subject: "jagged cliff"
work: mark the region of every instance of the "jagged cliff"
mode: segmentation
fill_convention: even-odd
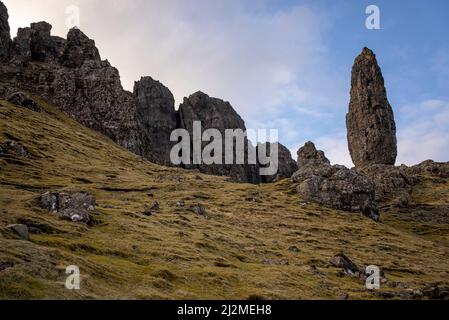
[[[102,60],[94,41],[90,39],[80,30],[76,28],[70,30],[66,39],[50,35],[52,26],[45,22],[32,23],[30,27],[18,29],[17,37],[11,40],[6,7],[0,1],[0,96],[6,99],[22,90],[38,95],[60,107],[62,111],[82,124],[107,136],[120,145],[154,163],[171,166],[170,151],[173,145],[170,139],[171,132],[177,128],[190,129],[193,124],[188,122],[201,119],[204,128],[215,128],[220,130],[245,127],[242,119],[229,104],[215,103],[221,99],[211,98],[204,94],[200,108],[188,104],[189,101],[198,101],[198,93],[186,98],[178,113],[175,109],[175,101],[173,95],[167,87],[150,77],[144,77],[136,82],[133,93],[124,90],[121,84],[119,72],[106,60]],[[264,181],[258,172],[258,164],[252,165],[201,165],[195,166],[185,165],[184,167],[215,175],[226,175],[237,181],[244,182],[259,183]],[[280,167],[288,167],[291,159],[280,162]],[[282,178],[289,178],[281,174]],[[252,147],[248,141],[248,147]]]

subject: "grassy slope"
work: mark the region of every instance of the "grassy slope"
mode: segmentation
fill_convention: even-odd
[[[229,183],[225,178],[213,177],[151,164],[117,146],[105,137],[85,128],[61,114],[56,108],[41,102],[46,112],[38,113],[0,101],[0,143],[12,136],[23,143],[32,155],[28,158],[0,157],[0,261],[14,262],[14,267],[0,271],[0,298],[141,298],[244,299],[249,297],[299,299],[335,299],[346,292],[352,298],[374,298],[360,280],[337,276],[339,270],[329,265],[330,256],[343,252],[360,266],[372,264],[381,266],[388,279],[403,283],[406,288],[421,289],[430,283],[440,282],[449,283],[448,225],[444,222],[416,222],[403,216],[414,216],[411,212],[385,211],[382,223],[376,223],[357,214],[344,213],[310,204],[304,206],[288,181],[262,186]],[[86,191],[97,196],[98,206],[93,227],[66,222],[38,207],[38,196],[46,190]],[[449,195],[448,183],[432,184],[426,186],[418,189],[416,198],[422,203],[438,204]],[[18,222],[38,225],[46,233],[32,234],[30,242],[18,240],[3,227]],[[64,288],[66,265],[80,265],[82,276],[82,291],[69,291]],[[161,205],[161,211],[150,217],[141,214],[144,204],[151,204],[156,199]],[[199,216],[189,210],[189,204],[203,204],[208,212],[208,217]],[[186,208],[176,208],[178,199],[186,202]],[[296,246],[301,252],[289,252],[290,246]],[[400,289],[382,288],[383,292]]]

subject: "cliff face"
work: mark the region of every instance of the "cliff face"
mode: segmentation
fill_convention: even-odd
[[[11,46],[10,29],[9,23],[8,21],[9,17],[7,9],[1,1],[0,2],[0,62],[2,62],[8,59],[9,58],[10,44]]]
[[[397,153],[396,127],[392,108],[387,98],[387,95],[381,70],[377,62],[376,57],[370,49],[364,48],[362,53],[356,59],[352,71],[352,80],[351,97],[347,119],[348,138],[349,148],[353,162],[358,168],[375,164],[394,165],[396,161]]]
[[[119,72],[107,60],[103,61],[94,41],[77,28],[71,29],[65,39],[51,35],[52,26],[46,22],[31,23],[30,27],[19,29],[16,37],[11,41],[7,8],[0,2],[0,95],[6,99],[11,95],[23,95],[22,90],[35,94],[53,103],[65,113],[82,124],[107,136],[120,145],[154,163],[171,166],[170,153],[173,144],[170,140],[171,132],[178,127],[192,132],[193,121],[199,120],[203,122],[203,129],[215,128],[224,133],[225,129],[245,129],[244,122],[231,106],[219,99],[211,98],[204,94],[195,94],[185,100],[177,113],[173,94],[164,85],[149,77],[144,77],[135,84],[133,93],[124,90],[121,84]],[[188,168],[195,168],[205,173],[230,176],[236,181],[256,183],[262,182],[257,165],[214,165],[184,166]],[[253,148],[247,140],[247,148]]]
[[[170,136],[173,130],[177,128],[177,118],[175,107],[175,99],[169,89],[159,82],[149,77],[144,77],[134,85],[134,95],[136,102],[138,125],[139,123],[140,147],[140,155],[152,162],[168,166],[172,165],[170,158],[170,152],[173,144],[170,140]]]
[[[191,137],[193,137],[193,123],[201,120],[202,130],[217,129],[223,138],[223,144],[225,141],[225,129],[239,129],[246,131],[245,123],[229,103],[216,98],[212,98],[201,92],[197,92],[184,100],[179,109],[178,119],[179,123],[179,127],[188,131]],[[202,165],[188,164],[184,166],[187,168],[195,168],[206,174],[229,176],[238,181],[242,182],[261,183],[262,179],[259,174],[259,166],[256,164],[249,164],[246,157],[245,164],[231,165],[226,165],[224,155],[221,160],[223,164]],[[248,139],[245,139],[245,157],[251,147],[255,153],[255,148]],[[236,159],[236,151],[234,147],[233,151],[234,155],[234,159]],[[221,147],[225,150],[225,144]],[[207,143],[202,144],[203,148]]]

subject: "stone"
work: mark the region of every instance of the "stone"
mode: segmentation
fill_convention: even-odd
[[[299,194],[304,200],[313,202],[339,210],[354,212],[360,212],[373,220],[378,221],[380,217],[374,198],[375,196],[375,185],[373,180],[355,171],[339,165],[332,166],[323,158],[321,152],[313,152],[314,146],[309,144],[307,154],[312,154],[319,155],[318,158],[300,158],[302,164],[297,172],[292,176],[291,181],[297,185],[297,190]],[[322,160],[321,165],[317,159]]]
[[[15,155],[27,158],[29,154],[27,150],[20,142],[12,140],[7,140],[6,142],[0,145],[0,155],[5,154]]]
[[[100,62],[101,58],[98,50],[95,45],[95,41],[88,38],[82,31],[75,27],[70,30],[67,35],[67,38],[64,50],[60,59],[61,64],[66,67],[71,68],[78,68],[82,67],[85,62],[88,61]]]
[[[155,211],[159,211],[160,210],[160,206],[159,202],[155,201],[151,206],[145,205],[144,206],[144,215],[151,216]]]
[[[362,174],[373,179],[375,186],[375,197],[376,201],[388,202],[412,191],[412,188],[417,182],[415,178],[407,173],[407,168],[404,166],[399,167],[388,165],[375,164],[356,169],[357,171]]]
[[[278,152],[278,170],[276,174],[271,176],[262,176],[262,182],[266,183],[275,182],[280,180],[289,178],[297,171],[298,167],[296,161],[292,157],[291,153],[285,146],[278,142],[274,143],[265,143],[266,156],[270,155],[270,150],[272,146],[276,145]],[[262,145],[260,143],[257,147],[257,153],[259,156],[259,149]],[[262,165],[259,161],[259,167],[267,167]]]
[[[383,77],[375,55],[370,49],[364,48],[362,52],[356,59],[352,71],[352,80],[351,97],[349,107],[349,111],[346,118],[348,134],[348,143],[351,156],[356,167],[361,167],[374,164],[395,165],[397,154],[397,148],[396,127],[393,110],[388,100]]]
[[[14,38],[12,46],[12,51],[11,55],[14,60],[18,60],[24,63],[31,61],[52,63],[57,60],[61,53],[61,49],[64,44],[64,41],[60,42],[62,38],[50,36],[52,27],[49,23],[42,21],[43,22],[32,23],[28,28],[19,28],[16,38]]]
[[[177,117],[175,107],[175,99],[169,89],[159,82],[149,77],[142,77],[140,81],[136,82],[134,86],[134,95],[136,99],[137,111],[137,117],[139,125],[140,141],[141,149],[139,154],[151,162],[168,166],[172,165],[170,158],[170,152],[174,143],[170,141],[171,134],[177,127]]]
[[[0,0],[0,62],[3,62],[9,59],[10,55],[11,39],[9,22],[8,20],[9,18],[8,11],[5,5]]]
[[[412,175],[428,175],[440,178],[445,178],[443,179],[449,178],[449,162],[443,163],[439,163],[432,160],[428,160],[419,164],[406,169],[407,174]]]
[[[298,157],[298,161],[297,164],[299,168],[300,168],[307,165],[315,165],[330,164],[330,162],[326,157],[323,151],[317,150],[314,143],[309,141],[303,147],[299,149],[297,153]]]
[[[14,232],[17,235],[23,240],[29,241],[29,231],[27,226],[22,224],[10,224],[12,225],[8,225],[7,228]]]
[[[40,199],[41,207],[52,213],[58,214],[62,218],[70,220],[74,222],[81,222],[90,223],[90,213],[94,211],[96,206],[96,200],[94,196],[84,193],[61,193],[45,192]]]
[[[0,262],[0,272],[1,272],[7,269],[14,267],[14,263],[6,261],[7,262],[1,261]]]
[[[202,92],[198,92],[184,99],[179,109],[178,116],[178,121],[179,127],[186,130],[193,138],[193,125],[195,121],[201,121],[202,127],[202,131],[209,129],[217,129],[221,134],[224,140],[226,129],[239,129],[245,132],[246,128],[244,121],[233,108],[230,103],[219,99],[210,97]],[[187,169],[197,169],[202,173],[213,175],[226,176],[230,177],[235,181],[240,182],[261,183],[258,164],[248,164],[246,156],[245,164],[236,164],[228,165],[224,164],[200,165],[193,165],[193,160],[188,164],[182,165]],[[248,154],[249,147],[255,152],[255,148],[248,139],[245,139],[245,154]],[[203,148],[208,144],[203,142]],[[225,163],[225,158],[223,154],[223,163]],[[236,158],[234,147],[234,159]],[[223,151],[226,149],[223,144]]]
[[[195,204],[190,207],[190,211],[191,210],[198,215],[205,216],[207,215],[207,211],[206,210],[203,206],[199,204]]]
[[[351,276],[355,276],[360,273],[360,271],[356,264],[351,261],[348,257],[343,254],[339,254],[331,258],[330,261],[331,265],[338,268],[342,268],[345,273]]]
[[[22,92],[14,92],[6,98],[7,101],[15,105],[24,107],[25,108],[29,109],[36,112],[41,112],[42,110],[36,102],[26,94]]]

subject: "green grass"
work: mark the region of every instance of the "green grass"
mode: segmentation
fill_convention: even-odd
[[[256,297],[267,299],[336,299],[344,293],[353,299],[374,299],[378,297],[366,289],[360,280],[338,276],[339,270],[329,265],[329,258],[343,252],[359,266],[375,264],[381,267],[389,280],[400,282],[404,287],[421,290],[433,283],[449,284],[449,258],[448,219],[422,221],[415,219],[421,211],[389,209],[383,212],[382,223],[376,223],[358,214],[341,212],[311,204],[301,207],[301,200],[287,180],[275,184],[257,185],[231,183],[226,178],[200,175],[196,172],[158,166],[147,162],[121,148],[105,137],[82,126],[59,112],[56,107],[40,101],[44,112],[38,113],[0,101],[0,143],[13,137],[22,143],[30,153],[30,158],[0,156],[0,262],[11,262],[15,265],[0,272],[0,299],[245,299]],[[84,191],[96,196],[98,204],[92,227],[65,221],[39,208],[39,195],[47,191]],[[419,204],[436,207],[447,206],[449,184],[433,184],[430,179],[417,188],[413,199]],[[23,221],[39,225],[46,233],[32,234],[30,242],[19,240],[5,229],[6,225]],[[65,290],[65,268],[69,265],[79,265],[82,274],[81,291]],[[145,205],[158,200],[161,210],[149,218],[141,213]],[[208,212],[207,217],[197,215],[189,210],[189,205],[202,204]],[[179,209],[175,203],[183,199],[187,205]],[[384,287],[381,291],[399,291],[403,289]],[[300,252],[288,251],[294,245]]]

